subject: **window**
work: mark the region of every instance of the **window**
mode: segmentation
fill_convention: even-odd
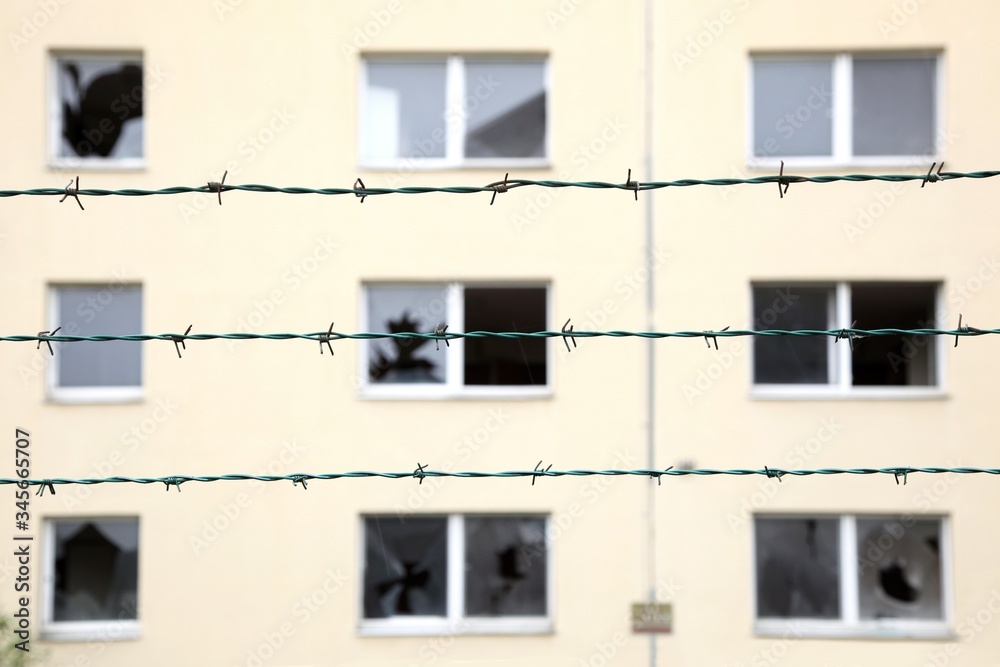
[[[497,164],[544,164],[547,153],[547,93],[545,60],[541,58],[451,56],[436,58],[369,58],[364,61],[362,72],[360,152],[362,164],[373,166],[397,166],[403,162],[415,167],[446,167]]]
[[[934,53],[912,54],[885,54],[872,53],[788,57],[784,56],[755,56],[752,61],[751,163],[778,163],[779,157],[791,165],[820,166],[836,164],[899,164],[903,162],[930,162],[937,154],[937,140],[940,118],[938,103],[939,55]]]
[[[59,344],[49,366],[49,397],[55,401],[77,402],[126,401],[141,399],[141,343],[131,341],[81,342]],[[52,287],[49,331],[62,327],[57,335],[120,335],[141,333],[142,291],[140,286],[116,282],[104,285],[70,285]]]
[[[804,337],[756,337],[753,342],[753,373],[756,393],[807,394],[883,395],[893,392],[910,395],[937,395],[941,377],[939,341],[931,336],[874,336],[844,340],[826,336]],[[803,284],[753,285],[753,329],[799,329],[830,330],[853,327],[867,329],[897,328],[906,329],[935,327],[935,308],[940,285],[933,283],[860,282],[831,285]]]
[[[465,338],[444,342],[410,339],[383,339],[367,341],[363,374],[366,378],[365,395],[393,397],[443,397],[459,395],[544,395],[548,390],[549,374],[548,355],[549,343],[544,339]],[[547,289],[542,286],[506,285],[420,284],[396,285],[369,284],[367,288],[363,327],[368,331],[429,333],[446,325],[451,332],[504,331],[534,332],[547,329]]]
[[[138,520],[134,518],[76,518],[46,521],[44,632],[49,639],[84,640],[134,638],[138,632]]]
[[[142,166],[144,135],[143,63],[140,55],[61,54],[53,57],[55,88],[53,102],[53,121],[51,125],[52,160],[59,166],[78,166],[89,165],[131,167]]]
[[[450,516],[372,517],[363,518],[364,570],[361,632],[373,634],[411,634],[465,631],[508,633],[537,633],[550,631],[550,565],[546,535],[547,519],[541,516],[454,515]]]
[[[757,515],[754,522],[757,631],[765,634],[786,632],[791,621],[807,635],[864,634],[909,635],[944,634],[947,630],[944,536],[944,518],[900,516],[825,516],[777,517]]]

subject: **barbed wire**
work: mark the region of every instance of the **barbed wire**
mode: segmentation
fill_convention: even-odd
[[[235,332],[218,334],[210,333],[190,333],[192,326],[184,333],[101,335],[77,335],[57,334],[60,328],[31,335],[0,335],[1,342],[46,342],[51,353],[51,343],[131,341],[135,342],[160,340],[173,342],[178,348],[178,356],[186,341],[227,340],[288,340],[301,339],[319,342],[321,350],[323,345],[339,340],[365,340],[382,339],[447,341],[470,338],[527,339],[562,338],[568,347],[570,339],[599,337],[660,339],[667,338],[702,338],[706,340],[731,337],[828,337],[851,340],[852,344],[861,338],[896,336],[955,336],[956,346],[959,337],[1000,334],[1000,328],[979,328],[961,325],[961,317],[957,329],[926,328],[891,328],[869,329],[850,328],[830,329],[794,329],[736,330],[727,328],[715,330],[642,331],[612,330],[601,331],[574,330],[569,319],[561,330],[529,332],[513,331],[499,332],[487,331],[449,332],[439,327],[432,332],[366,332],[348,333],[334,331],[332,323],[327,331],[303,333],[281,332],[273,333]]]
[[[55,486],[66,485],[132,484],[142,485],[164,484],[168,490],[174,485],[179,492],[181,484],[189,482],[208,483],[227,481],[250,481],[269,482],[290,481],[305,488],[308,481],[369,478],[388,479],[417,479],[421,485],[425,478],[450,478],[471,479],[494,478],[532,478],[532,485],[538,477],[636,476],[654,478],[661,482],[661,477],[703,476],[762,476],[779,480],[786,476],[797,477],[839,475],[892,475],[898,485],[901,478],[905,485],[909,474],[975,474],[1000,475],[1000,468],[950,467],[833,468],[807,469],[786,469],[765,467],[761,469],[673,469],[584,469],[552,470],[552,465],[543,469],[541,460],[533,470],[514,470],[493,472],[432,470],[418,463],[417,468],[409,472],[354,471],[335,473],[298,473],[279,475],[228,474],[216,475],[175,475],[155,477],[53,478],[32,479],[0,478],[0,485],[18,485],[22,488],[38,487],[37,495],[43,495],[46,489],[55,494]]]
[[[984,179],[999,176],[1000,171],[990,170],[967,172],[942,172],[940,167],[934,172],[934,163],[926,174],[858,174],[801,176],[783,174],[783,162],[780,174],[745,178],[679,179],[675,180],[639,182],[631,180],[631,170],[625,182],[540,180],[528,179],[506,179],[481,186],[411,186],[395,188],[366,187],[359,178],[353,187],[334,187],[318,188],[295,186],[284,187],[262,184],[225,184],[224,180],[197,186],[176,186],[157,189],[121,189],[79,188],[79,177],[62,188],[47,187],[27,189],[0,189],[0,198],[23,196],[60,196],[62,201],[71,197],[83,208],[80,197],[97,197],[114,196],[137,197],[197,193],[218,195],[220,206],[222,193],[235,191],[260,193],[302,195],[353,195],[363,200],[370,196],[398,194],[475,194],[492,193],[491,205],[497,194],[524,187],[603,189],[627,190],[634,193],[676,187],[754,185],[777,184],[782,197],[791,183],[807,183],[822,184],[838,182],[859,182],[878,181],[895,183],[921,180],[921,188],[929,182],[963,179]]]

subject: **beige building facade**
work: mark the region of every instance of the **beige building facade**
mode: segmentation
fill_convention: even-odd
[[[139,484],[59,485],[27,498],[8,485],[10,546],[0,558],[0,608],[29,627],[31,655],[46,665],[417,665],[503,662],[580,665],[988,665],[1000,654],[1000,579],[990,513],[1000,502],[996,481],[987,475],[685,476],[351,479],[292,481],[300,473],[618,469],[785,469],[990,466],[992,338],[890,338],[704,338],[456,339],[446,344],[403,340],[259,340],[68,342],[2,342],[0,402],[15,461],[27,460],[31,479],[247,474],[289,479]],[[842,174],[924,174],[935,163],[957,173],[993,168],[1000,98],[985,81],[1000,59],[992,44],[1000,9],[986,3],[891,0],[788,4],[768,0],[486,3],[449,1],[133,3],[18,0],[3,8],[7,51],[0,63],[7,113],[4,189],[36,188],[155,189],[215,182],[306,188],[478,186],[513,179],[614,182],[771,176]],[[558,331],[569,318],[575,330],[866,329],[990,326],[1000,303],[990,180],[809,183],[679,187],[640,191],[526,187],[500,192],[334,196],[236,191],[133,196],[15,196],[0,202],[0,263],[6,276],[2,334],[108,334],[317,332]],[[670,633],[634,632],[633,604],[669,604]]]

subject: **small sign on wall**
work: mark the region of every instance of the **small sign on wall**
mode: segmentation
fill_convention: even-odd
[[[632,630],[636,633],[672,633],[672,605],[667,603],[637,603],[632,605]]]

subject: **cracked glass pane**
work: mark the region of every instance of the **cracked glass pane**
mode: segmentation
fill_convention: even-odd
[[[137,617],[138,549],[138,520],[107,520],[79,521],[61,520],[54,523],[55,553],[52,611],[54,621],[133,620]]]
[[[365,519],[364,618],[384,618],[396,616],[447,616],[447,518],[409,517],[402,521],[395,517],[371,517]]]
[[[368,327],[370,331],[397,333],[403,332],[432,333],[438,324],[448,324],[447,287],[443,285],[428,286],[369,286],[368,291]],[[442,383],[446,382],[447,348],[443,343],[437,346],[431,340],[389,338],[369,341],[369,380],[378,383]]]
[[[58,157],[117,158],[141,158],[143,154],[143,68],[141,59],[105,57],[61,57],[56,60],[57,92],[60,124],[59,141],[56,153]]]
[[[544,534],[545,520],[539,517],[481,517],[471,516],[465,518],[466,538],[465,615],[481,617],[512,616],[544,616],[547,612],[547,553]]]
[[[837,519],[787,518],[765,518],[757,517],[755,524],[757,617],[762,618],[799,618],[836,619],[840,617],[839,562],[839,523]]]
[[[906,520],[882,518],[857,519],[859,596],[859,618],[864,619],[943,619],[940,520],[916,520],[911,517]]]

